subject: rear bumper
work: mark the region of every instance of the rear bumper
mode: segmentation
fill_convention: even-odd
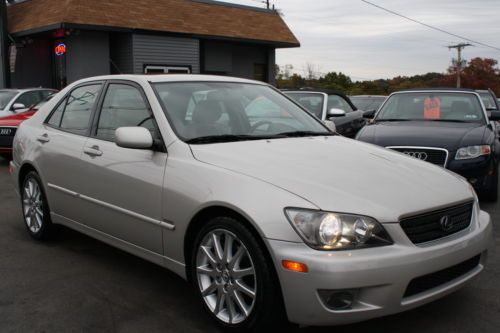
[[[413,308],[440,298],[458,289],[482,271],[485,263],[487,247],[491,239],[492,230],[490,216],[484,212],[480,212],[479,221],[472,221],[471,227],[446,240],[442,239],[426,246],[417,246],[407,242],[396,241],[395,245],[377,248],[350,251],[330,252],[315,251],[304,244],[269,240],[271,249],[280,280],[285,304],[289,320],[295,323],[307,325],[331,325],[346,324],[392,314]],[[410,282],[417,278],[452,267],[479,255],[479,263],[465,273],[437,286],[411,296],[404,296]],[[332,310],[320,296],[319,290],[332,292],[347,291],[352,293],[354,300],[352,307],[346,310]],[[309,273],[299,273],[286,270],[281,266],[281,260],[289,260],[305,263],[309,269]],[[386,227],[391,234],[403,232],[399,224],[392,224]]]

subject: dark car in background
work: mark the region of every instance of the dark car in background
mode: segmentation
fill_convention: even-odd
[[[328,124],[328,121],[332,121],[335,125],[337,133],[347,137],[354,137],[359,130],[366,124],[366,119],[363,118],[363,111],[357,109],[357,108],[346,95],[339,91],[318,89],[313,90],[309,89],[282,91],[284,93],[317,117]]]
[[[375,115],[373,120],[359,132],[356,139],[392,149],[427,162],[446,168],[465,177],[483,199],[493,201],[497,200],[498,184],[498,165],[500,150],[500,142],[492,121],[500,119],[500,111],[487,112],[480,102],[480,97],[474,90],[460,89],[428,89],[403,91],[392,94]]]
[[[487,111],[500,111],[500,109],[498,101],[494,92],[490,89],[486,90],[476,90],[476,91],[480,96]]]
[[[359,109],[365,111],[365,112],[374,110],[378,110],[385,100],[386,100],[387,96],[377,95],[352,95],[354,96],[350,96],[350,99],[355,106]]]

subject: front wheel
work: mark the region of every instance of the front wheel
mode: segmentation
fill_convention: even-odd
[[[25,224],[30,236],[38,240],[46,239],[50,236],[53,227],[50,218],[50,214],[45,193],[42,186],[42,181],[36,172],[31,171],[23,179],[21,191],[21,195],[23,215]]]
[[[257,240],[247,227],[235,219],[228,217],[219,217],[211,220],[201,229],[196,239],[193,253],[191,270],[193,281],[206,309],[214,320],[221,326],[227,330],[240,332],[245,331],[262,331],[274,326],[283,318],[281,293],[275,275],[274,270]]]

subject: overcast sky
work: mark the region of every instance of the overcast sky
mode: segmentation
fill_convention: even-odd
[[[351,76],[353,80],[381,78],[390,78],[400,75],[410,75],[431,72],[445,72],[450,63],[452,56],[456,58],[456,51],[450,51],[445,46],[463,41],[458,38],[435,31],[386,12],[357,0],[270,0],[284,13],[284,19],[301,43],[301,48],[277,50],[277,61],[279,65],[292,64],[298,72],[303,71],[307,62],[314,64],[319,72],[340,71]],[[500,0],[369,0],[374,3],[426,23],[468,38],[500,48]],[[477,45],[464,49],[463,56],[467,59],[479,56],[500,60],[500,51]],[[258,0],[225,0],[229,2],[261,6]]]

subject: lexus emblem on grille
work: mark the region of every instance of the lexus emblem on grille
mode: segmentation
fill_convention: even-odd
[[[444,231],[448,231],[452,229],[454,225],[454,223],[451,218],[451,217],[447,215],[442,217],[441,216],[440,223],[441,229]]]
[[[426,152],[408,151],[403,151],[403,153],[409,156],[425,161],[427,160],[428,156]]]
[[[0,135],[10,135],[12,130],[10,129],[0,129]]]

